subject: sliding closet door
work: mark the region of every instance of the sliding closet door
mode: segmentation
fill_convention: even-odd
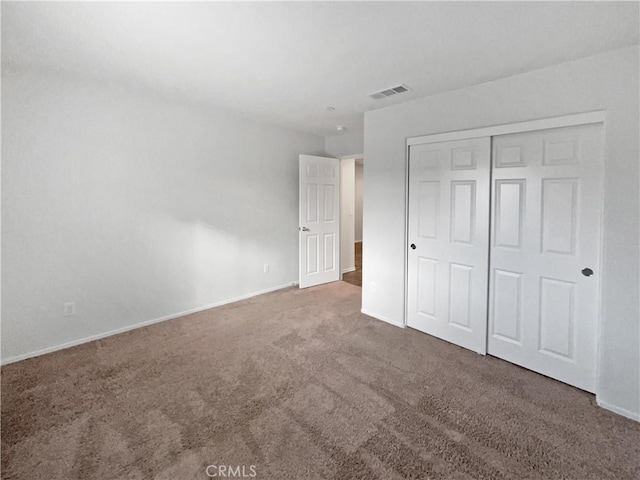
[[[595,391],[598,301],[600,276],[599,263],[602,193],[602,126],[588,125],[493,137],[492,239],[491,252],[488,353],[591,392]]]
[[[410,146],[409,152],[408,283],[408,313],[407,322],[409,326],[482,354],[486,353],[488,245],[489,210],[490,138],[479,138],[468,140]]]

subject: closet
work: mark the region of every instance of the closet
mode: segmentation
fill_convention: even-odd
[[[485,136],[447,141],[429,141],[439,136],[419,138],[409,145],[408,188],[407,325],[481,354],[487,353],[591,392],[595,392],[599,302],[599,286],[603,164],[603,123],[590,123]]]

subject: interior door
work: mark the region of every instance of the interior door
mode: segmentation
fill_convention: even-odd
[[[408,303],[407,322],[409,326],[482,354],[486,353],[486,348],[489,236],[490,137],[411,146],[409,152],[408,285]]]
[[[591,392],[595,391],[597,324],[600,273],[599,268],[602,192],[602,125],[587,125],[500,136],[493,138],[493,200],[488,353]]]
[[[300,222],[299,233],[299,287],[303,288],[339,280],[340,276],[340,241],[339,190],[340,184],[338,159],[306,155],[300,155],[299,176],[299,218]]]

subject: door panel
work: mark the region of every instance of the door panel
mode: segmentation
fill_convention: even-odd
[[[502,340],[514,343],[521,345],[522,340],[521,336],[522,326],[522,274],[498,269],[493,269],[493,286],[495,284],[493,330],[493,334]]]
[[[459,242],[468,244],[473,242],[475,201],[475,181],[453,181],[451,185],[451,242]]]
[[[591,392],[595,392],[595,383],[599,278],[598,274],[601,224],[602,162],[602,127],[598,124],[499,136],[493,138],[493,200],[488,353]],[[587,267],[595,271],[594,276],[586,277],[580,271]]]
[[[338,280],[340,276],[339,261],[339,165],[338,159],[304,155],[300,155],[300,201],[299,210],[300,221],[299,244],[300,255],[299,270],[299,286],[302,288]]]
[[[486,353],[488,244],[490,138],[481,138],[452,142],[427,144],[411,146],[409,154],[409,243],[416,247],[408,249],[408,322],[409,326],[480,353]]]

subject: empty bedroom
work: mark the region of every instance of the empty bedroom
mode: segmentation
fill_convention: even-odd
[[[1,473],[2,480],[175,479],[510,479],[637,480],[640,476],[640,15],[639,2],[267,2],[1,1],[1,255],[0,259]]]

